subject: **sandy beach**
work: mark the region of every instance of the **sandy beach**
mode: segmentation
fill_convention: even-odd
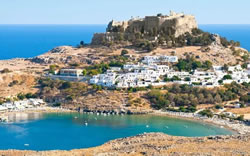
[[[210,118],[205,117],[191,113],[174,112],[166,111],[154,111],[154,113],[152,114],[159,115],[164,115],[176,118],[180,118],[188,120],[192,120],[205,123],[213,124],[221,127],[222,128],[226,128],[236,132],[239,134],[250,134],[250,126],[245,124],[244,122],[240,121],[231,121],[227,119],[221,119],[216,117]]]

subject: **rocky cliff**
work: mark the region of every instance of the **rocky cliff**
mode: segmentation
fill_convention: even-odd
[[[181,13],[170,12],[170,14],[169,15],[165,15],[159,14],[156,16],[147,16],[144,18],[133,18],[128,21],[124,21],[118,22],[113,20],[108,24],[107,31],[106,33],[99,33],[94,35],[92,42],[93,45],[101,44],[106,41],[131,40],[137,36],[133,36],[138,33],[142,34],[142,36],[152,40],[156,37],[161,33],[163,33],[169,36],[172,36],[177,37],[186,33],[187,32],[191,33],[192,29],[197,28],[197,23],[194,16]]]

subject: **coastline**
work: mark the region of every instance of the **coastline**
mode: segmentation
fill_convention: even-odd
[[[187,120],[194,121],[202,123],[210,124],[218,126],[221,128],[226,128],[236,133],[232,135],[240,134],[242,135],[249,134],[250,134],[250,126],[246,125],[244,122],[240,121],[232,121],[218,118],[214,117],[213,118],[209,118],[192,113],[174,112],[157,110],[153,110],[146,114],[158,116],[168,116],[172,118],[177,118]],[[44,107],[31,108],[23,110],[4,112],[0,115],[5,116],[7,116],[12,114],[21,113],[72,113],[70,112],[79,113],[92,113],[90,112],[82,112],[65,108],[52,107],[46,106],[42,106]],[[138,113],[135,115],[145,115],[145,113]],[[104,114],[106,113],[100,113],[100,115]],[[127,114],[130,115],[134,115],[132,114]]]
[[[2,112],[1,114],[2,116],[6,116],[19,113],[58,113],[56,112],[61,113],[74,112],[78,112],[76,111],[64,108],[52,107],[47,106],[43,106],[43,107],[32,108],[28,108],[24,110],[20,110],[10,111]]]
[[[226,146],[229,141],[233,146],[237,142],[245,146],[244,143],[246,139],[248,140],[250,132],[246,133],[241,133],[240,129],[233,129],[233,127],[229,125],[224,125],[223,128],[227,128],[231,130],[238,132],[232,135],[227,135],[199,137],[187,137],[171,136],[166,134],[160,133],[152,133],[140,134],[135,136],[122,138],[111,140],[107,142],[100,146],[88,148],[67,150],[55,150],[43,151],[21,150],[17,150],[13,149],[7,150],[0,150],[0,154],[6,154],[6,156],[10,156],[15,155],[20,156],[31,156],[37,155],[41,156],[62,155],[69,155],[73,154],[78,156],[87,154],[90,155],[96,155],[96,153],[101,153],[105,155],[107,152],[111,153],[115,152],[120,154],[121,156],[123,152],[130,151],[126,148],[130,148],[131,153],[127,153],[126,155],[133,155],[134,150],[137,152],[141,150],[140,147],[144,145],[146,140],[150,146],[144,146],[149,150],[159,152],[153,146],[157,146],[161,147],[161,144],[157,141],[164,142],[164,144],[168,144],[169,140],[174,141],[173,144],[175,144],[178,142],[183,142],[185,147],[190,150],[192,148],[187,144],[191,143],[199,145],[201,143],[207,146],[210,142],[212,144],[214,143],[218,145],[222,143]],[[203,123],[213,124],[221,126],[223,124],[207,118],[200,118],[192,116],[192,114],[182,113],[169,112],[157,111],[156,110],[152,113],[148,113],[149,115],[168,116],[174,118],[179,118],[181,119],[195,121]],[[45,107],[28,109],[23,111],[6,112],[7,114],[24,113],[55,113],[53,112],[64,113],[77,112],[79,111],[70,110],[65,108],[61,108],[49,107]],[[209,147],[210,151],[213,147]],[[235,149],[231,147],[232,151]],[[167,148],[163,150],[169,150]],[[238,124],[243,124],[242,122]],[[167,139],[167,142],[164,141]],[[130,141],[132,140],[137,142]],[[104,153],[104,149],[106,150]]]
[[[164,111],[159,111],[155,110],[152,114],[157,115],[170,116],[168,117],[178,118],[182,119],[195,121],[203,123],[211,124],[214,125],[222,127],[220,128],[225,128],[237,133],[232,135],[236,135],[238,134],[243,135],[250,134],[250,126],[246,125],[244,122],[240,121],[232,121],[218,118],[214,117],[213,118],[209,118],[202,116],[196,115],[193,113],[172,112],[168,111],[162,112]]]

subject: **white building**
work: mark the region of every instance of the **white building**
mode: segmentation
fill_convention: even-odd
[[[60,71],[60,75],[65,76],[75,76],[79,77],[79,76],[84,74],[82,72],[84,71],[81,69],[61,69]]]
[[[0,106],[0,112],[7,111],[8,109],[8,108],[1,105]]]
[[[156,63],[167,62],[174,63],[178,62],[178,57],[176,56],[167,56],[161,55],[163,56],[144,56],[143,61],[141,62],[148,64]]]

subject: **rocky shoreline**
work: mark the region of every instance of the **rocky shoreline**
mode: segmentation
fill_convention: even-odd
[[[107,115],[139,115],[153,113],[153,110],[145,110],[141,111],[129,109],[118,109],[112,110],[114,109],[110,110],[95,110],[87,109],[79,108],[76,110],[80,113],[94,114]]]

